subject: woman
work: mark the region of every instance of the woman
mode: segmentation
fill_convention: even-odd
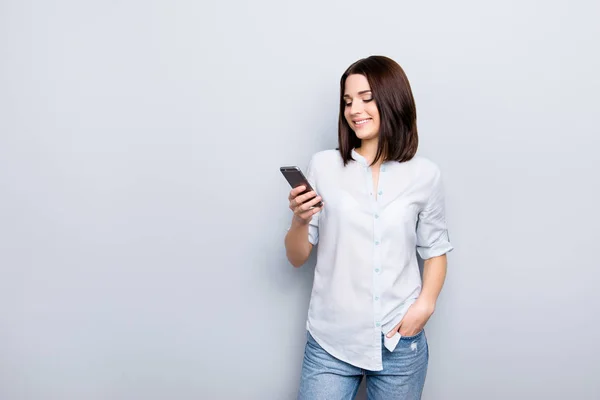
[[[352,399],[356,395],[362,376],[366,376],[368,399],[420,399],[428,364],[428,347],[423,328],[432,314],[446,275],[446,253],[452,250],[445,222],[443,190],[439,169],[433,162],[415,155],[418,145],[415,104],[409,82],[402,68],[390,58],[374,56],[353,63],[341,77],[338,149],[319,152],[312,157],[306,174],[315,192],[299,195],[305,187],[294,188],[289,194],[289,205],[294,214],[285,242],[288,260],[297,268],[305,263],[314,245],[319,244],[307,324],[307,338],[299,392],[299,399]],[[417,253],[425,260],[422,280],[418,266]],[[322,200],[321,208],[312,207]]]

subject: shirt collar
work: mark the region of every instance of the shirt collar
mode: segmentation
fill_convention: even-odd
[[[355,148],[353,148],[351,152],[352,158],[360,164],[364,166],[368,166],[367,160],[361,155],[357,152]]]
[[[351,155],[353,159],[363,166],[368,167],[370,166],[365,157],[364,157],[357,152],[355,148],[353,148],[351,152]],[[386,162],[382,162],[381,165],[382,166],[383,166],[388,163]]]

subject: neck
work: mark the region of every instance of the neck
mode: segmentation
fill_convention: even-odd
[[[365,140],[361,141],[361,147],[355,150],[366,159],[369,164],[374,160],[377,152],[378,143],[378,139],[372,139],[370,140]],[[382,163],[380,159],[377,164]]]

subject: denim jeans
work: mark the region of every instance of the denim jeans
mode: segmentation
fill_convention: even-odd
[[[335,358],[320,347],[311,334],[307,332],[307,340],[303,362],[300,386],[298,396],[298,400],[351,400],[356,396],[362,377],[366,377],[367,396],[369,400],[395,399],[402,400],[419,400],[421,396],[427,372],[429,353],[425,334],[423,330],[416,335],[402,338],[393,352],[388,351],[383,345],[383,334],[382,338],[382,351],[383,371],[364,370]]]

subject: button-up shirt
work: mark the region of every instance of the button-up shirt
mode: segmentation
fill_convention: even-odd
[[[439,168],[431,160],[418,156],[406,162],[387,161],[382,164],[376,189],[373,184],[372,170],[365,158],[353,150],[352,159],[345,167],[338,150],[326,150],[313,155],[307,169],[307,178],[324,203],[324,208],[313,217],[309,225],[309,242],[317,246],[317,260],[306,327],[320,346],[334,357],[361,368],[375,371],[382,370],[382,358],[381,337],[391,331],[401,320],[410,306],[419,296],[422,284],[416,252],[424,259],[442,255],[452,250],[446,226],[443,187]],[[392,338],[384,337],[384,346],[392,352],[400,339],[400,333],[396,333]]]

